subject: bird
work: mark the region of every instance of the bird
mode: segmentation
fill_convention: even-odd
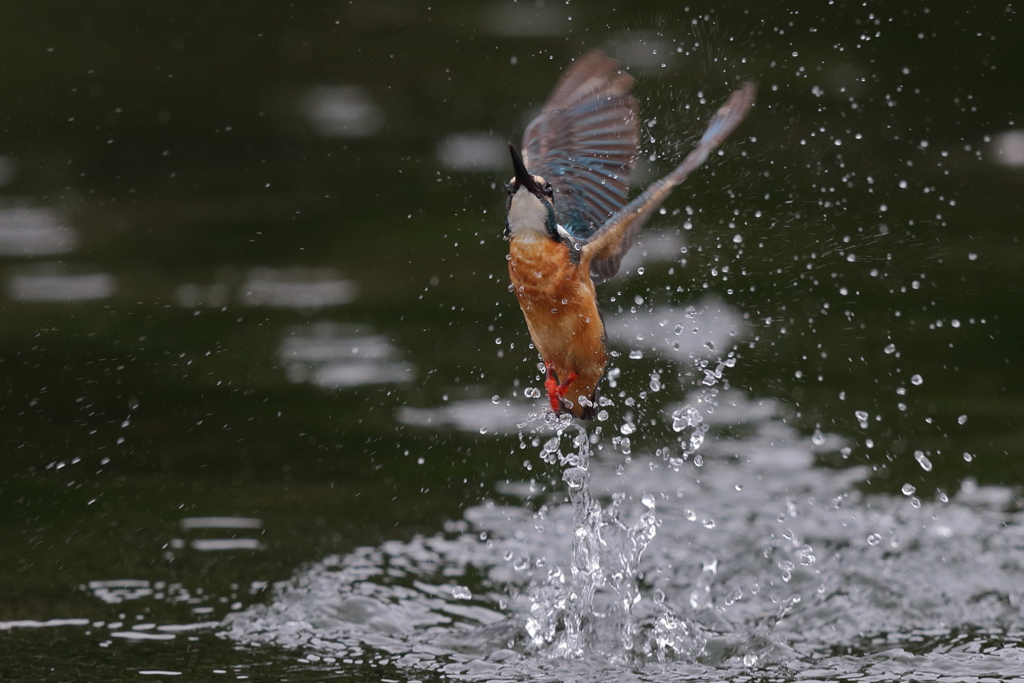
[[[561,77],[543,107],[524,132],[522,154],[509,142],[514,175],[508,184],[504,236],[509,242],[507,262],[511,285],[523,313],[533,344],[543,363],[547,396],[552,412],[589,420],[597,418],[599,403],[598,389],[609,359],[607,338],[594,286],[615,275],[639,231],[676,186],[709,157],[744,119],[756,98],[756,84],[747,81],[734,91],[711,119],[697,146],[673,171],[627,202],[631,172],[638,155],[640,125],[637,99],[630,93],[635,80],[621,69],[618,61],[598,49],[579,57]]]

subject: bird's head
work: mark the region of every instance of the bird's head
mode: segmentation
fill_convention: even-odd
[[[505,234],[506,238],[518,235],[525,236],[532,234],[548,236],[558,240],[558,234],[553,201],[554,191],[551,185],[543,177],[531,174],[527,169],[523,160],[514,146],[509,143],[515,174],[508,184],[508,193]]]

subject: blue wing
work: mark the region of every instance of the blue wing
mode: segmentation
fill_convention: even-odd
[[[640,229],[660,206],[674,187],[680,184],[709,157],[744,119],[752,106],[756,95],[756,84],[744,83],[740,89],[734,91],[712,119],[705,133],[693,151],[668,175],[651,185],[590,236],[583,248],[583,258],[591,261],[591,277],[597,282],[610,277],[616,273],[623,257],[633,243]]]
[[[590,237],[614,214],[626,204],[629,179],[637,154],[638,142],[637,102],[629,92],[633,83],[632,77],[620,71],[618,62],[600,51],[592,51],[576,61],[559,81],[540,114],[528,127],[524,135],[524,160],[530,172],[541,176],[553,185],[556,219],[575,239],[584,240]]]

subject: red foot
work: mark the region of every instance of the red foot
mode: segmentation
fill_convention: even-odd
[[[570,373],[563,383],[557,387],[556,392],[559,398],[563,397],[567,391],[570,384],[578,377],[577,373]]]
[[[547,392],[551,407],[554,412],[558,413],[560,409],[559,395],[558,394],[559,387],[555,378],[553,366],[550,362],[545,362],[546,378],[544,385]]]
[[[550,404],[552,409],[556,414],[561,412],[562,408],[560,399],[565,395],[571,383],[578,377],[577,373],[570,373],[566,379],[560,384],[558,384],[554,373],[553,363],[545,362],[545,367],[547,375],[544,385],[547,392]]]

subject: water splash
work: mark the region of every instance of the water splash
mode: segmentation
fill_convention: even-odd
[[[275,586],[272,602],[230,615],[221,634],[242,645],[273,644],[336,660],[341,672],[346,658],[374,667],[400,667],[416,677],[445,676],[469,680],[749,680],[753,677],[792,679],[817,669],[825,679],[934,674],[936,680],[972,675],[1004,680],[1024,674],[1020,596],[1024,520],[1011,489],[966,481],[960,490],[914,503],[905,495],[867,494],[857,487],[871,472],[864,468],[829,469],[814,465],[816,452],[839,453],[845,442],[830,433],[823,440],[800,434],[780,420],[778,402],[750,400],[734,390],[720,393],[701,452],[706,464],[690,476],[654,454],[636,453],[628,463],[590,457],[577,427],[565,426],[553,465],[570,469],[576,492],[544,491],[534,482],[511,482],[500,487],[509,504],[488,503],[470,507],[440,533],[358,549],[314,563]],[[569,598],[594,586],[590,612],[573,607]],[[635,579],[616,584],[615,566]],[[538,431],[538,451],[550,436]],[[626,550],[622,556],[608,557],[611,547]],[[560,465],[560,457],[577,459],[572,465]],[[596,558],[603,571],[588,572]],[[621,543],[633,533],[640,543]],[[730,426],[745,424],[741,437]]]
[[[610,653],[619,658],[631,650],[636,626],[630,615],[641,598],[637,579],[640,557],[656,534],[655,502],[652,496],[643,497],[644,510],[631,526],[623,521],[624,494],[616,494],[606,509],[590,494],[590,436],[582,426],[576,425],[576,434],[572,439],[573,452],[560,460],[568,465],[561,476],[567,486],[573,513],[572,547],[569,578],[560,568],[553,569],[544,582],[531,589],[531,604],[525,626],[534,650],[547,656],[576,658],[597,652]],[[560,437],[554,437],[545,444],[544,452],[551,453]]]

